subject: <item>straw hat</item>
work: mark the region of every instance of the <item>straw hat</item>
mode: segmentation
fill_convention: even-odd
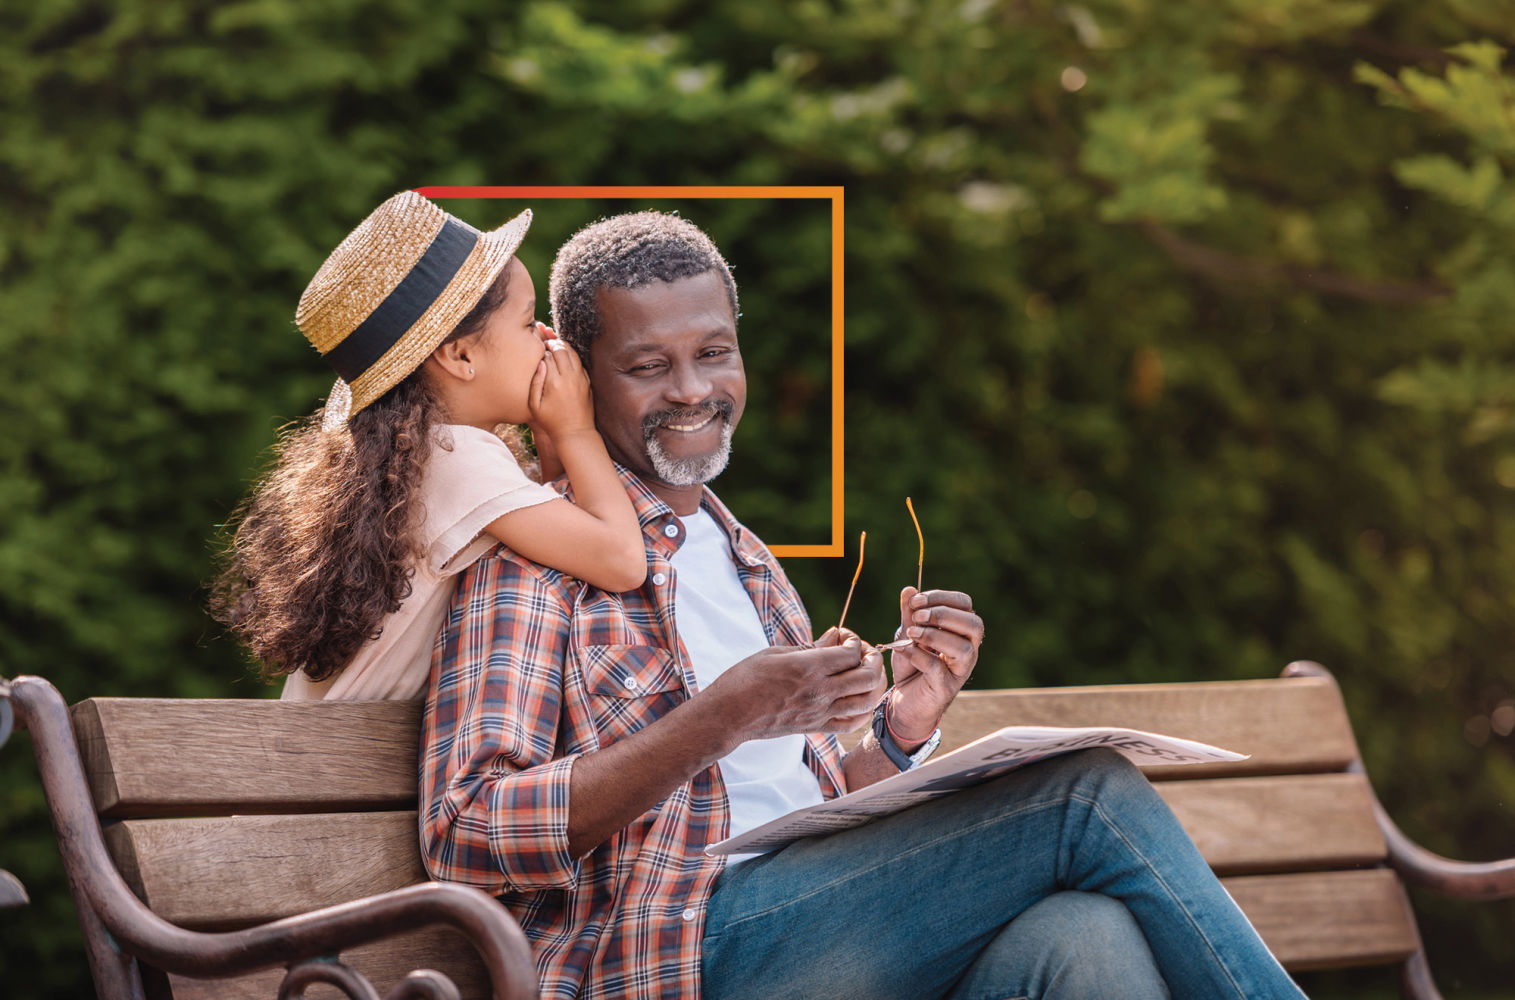
[[[529,208],[494,231],[481,233],[415,192],[406,191],[387,199],[338,245],[311,280],[298,302],[296,325],[339,375],[326,404],[323,428],[339,426],[417,369],[482,297],[516,251],[532,220]]]

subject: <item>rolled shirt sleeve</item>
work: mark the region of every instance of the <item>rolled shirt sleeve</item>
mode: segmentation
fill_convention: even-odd
[[[429,873],[436,879],[473,885],[492,893],[575,887],[580,867],[568,851],[569,784],[576,753],[556,753],[571,609],[563,593],[531,569],[509,558],[485,557],[465,572],[435,653],[422,729],[420,793],[422,855]]]

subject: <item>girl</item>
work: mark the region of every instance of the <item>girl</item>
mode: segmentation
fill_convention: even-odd
[[[588,379],[577,356],[536,320],[532,278],[514,254],[531,220],[529,210],[493,232],[479,233],[414,192],[386,200],[333,251],[301,296],[295,323],[340,376],[322,411],[280,435],[272,469],[233,519],[234,533],[214,590],[211,609],[260,659],[266,677],[287,675],[284,698],[415,698],[424,693],[432,648],[460,572],[496,544],[610,592],[640,587],[647,567],[638,519],[594,426]],[[529,423],[569,476],[577,506],[527,476],[493,427]]]

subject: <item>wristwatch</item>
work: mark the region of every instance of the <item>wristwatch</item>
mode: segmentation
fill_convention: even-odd
[[[912,754],[905,752],[895,740],[889,729],[885,715],[888,703],[888,694],[878,704],[873,712],[871,729],[879,745],[887,757],[902,772],[910,770],[925,762],[938,747],[941,739],[941,731],[938,726],[921,747]]]

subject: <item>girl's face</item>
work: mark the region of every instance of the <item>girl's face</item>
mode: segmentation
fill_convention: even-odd
[[[517,258],[512,258],[507,265],[508,279],[506,300],[488,317],[469,354],[477,374],[471,385],[479,413],[495,423],[524,424],[529,418],[529,389],[539,361],[544,357],[545,347],[535,321],[536,296],[530,274]]]

